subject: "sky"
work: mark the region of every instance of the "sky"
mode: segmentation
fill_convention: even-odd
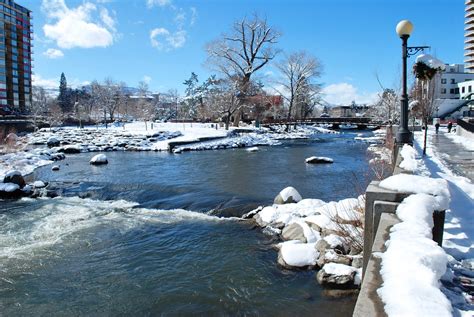
[[[191,72],[195,72],[201,81],[214,73],[206,64],[206,44],[216,39],[229,30],[234,21],[257,14],[267,19],[268,23],[282,34],[277,45],[282,51],[275,60],[280,60],[287,54],[303,50],[319,59],[324,67],[322,75],[317,80],[323,87],[323,99],[332,104],[365,103],[373,101],[381,89],[377,76],[384,88],[399,88],[401,69],[401,41],[394,30],[399,20],[408,19],[415,25],[408,46],[431,46],[428,52],[446,63],[463,63],[464,31],[464,0],[252,0],[37,0],[33,1],[15,0],[33,11],[34,39],[34,84],[49,87],[58,87],[61,72],[65,73],[69,85],[78,87],[94,80],[115,79],[135,88],[141,80],[147,82],[151,91],[162,92],[176,88],[181,94],[184,90],[183,81],[190,77]],[[270,63],[259,71],[259,76],[270,90],[278,72]],[[409,64],[416,58],[411,56]]]

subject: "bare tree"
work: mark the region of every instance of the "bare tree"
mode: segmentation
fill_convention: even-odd
[[[218,39],[207,45],[208,60],[208,64],[214,69],[224,74],[238,84],[238,101],[239,107],[243,105],[243,101],[245,98],[252,75],[261,69],[276,57],[279,51],[274,46],[278,41],[280,34],[275,29],[268,25],[266,19],[261,19],[255,14],[252,19],[245,18],[240,21],[235,21],[229,34],[224,34]],[[237,126],[240,118],[237,115],[234,122]]]
[[[300,51],[287,56],[277,64],[277,67],[280,72],[280,79],[276,82],[284,89],[279,93],[287,100],[288,104],[287,122],[290,121],[293,109],[298,100],[299,97],[309,90],[314,91],[313,96],[317,95],[319,92],[318,86],[314,83],[314,79],[318,78],[321,74],[322,66],[318,59],[309,55],[303,51]],[[289,127],[287,124],[287,131]]]
[[[33,117],[33,123],[36,130],[38,127],[38,118],[48,116],[50,103],[51,105],[52,98],[46,91],[43,87],[39,86],[33,86],[32,91],[32,106],[30,112]]]
[[[222,119],[225,123],[226,130],[228,130],[232,116],[240,109],[240,101],[238,97],[239,87],[238,89],[239,84],[238,80],[226,79],[222,79],[215,82],[215,87],[212,91],[209,96],[209,104],[211,110],[217,117]]]

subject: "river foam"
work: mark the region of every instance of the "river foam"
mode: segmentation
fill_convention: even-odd
[[[231,218],[221,218],[207,214],[180,209],[167,210],[140,208],[137,203],[122,200],[110,201],[101,201],[89,199],[83,199],[76,197],[62,197],[51,199],[23,199],[24,207],[17,207],[0,214],[0,259],[25,258],[31,257],[37,251],[52,245],[69,240],[79,239],[79,237],[74,238],[73,234],[86,229],[104,225],[111,226],[121,231],[125,231],[147,223],[162,223],[167,224],[185,221],[227,221]]]

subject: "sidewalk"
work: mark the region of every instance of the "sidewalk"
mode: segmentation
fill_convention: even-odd
[[[447,130],[441,129],[438,135],[434,133],[434,129],[430,129],[428,134],[427,155],[420,158],[424,168],[423,174],[435,178],[442,178],[447,181],[451,197],[450,206],[446,213],[443,241],[443,248],[450,257],[448,265],[448,270],[442,279],[442,290],[450,300],[454,309],[454,316],[474,316],[474,150],[455,142],[446,136]],[[417,132],[415,136],[414,146],[421,157],[423,142],[423,132]]]
[[[436,149],[438,153],[442,154],[442,158],[445,162],[448,168],[453,171],[456,175],[465,177],[469,179],[474,183],[474,151],[471,151],[462,146],[461,144],[455,143],[452,140],[445,136],[445,133],[440,131],[440,133],[432,135],[431,140],[432,144]]]

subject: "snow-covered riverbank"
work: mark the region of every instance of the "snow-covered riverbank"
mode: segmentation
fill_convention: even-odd
[[[251,218],[262,228],[265,233],[278,236],[282,241],[274,246],[279,250],[278,261],[279,265],[288,269],[299,269],[303,268],[312,269],[319,268],[316,278],[320,284],[341,287],[350,287],[360,284],[362,260],[362,244],[364,197],[344,199],[336,202],[327,202],[317,199],[302,199],[300,194],[291,186],[281,191],[275,199],[275,203],[270,206],[260,207],[244,216],[244,218]]]
[[[0,180],[9,170],[18,170],[24,175],[31,173],[35,168],[49,164],[61,158],[62,153],[70,154],[84,152],[121,151],[170,151],[170,143],[180,144],[174,148],[175,152],[202,150],[211,150],[246,147],[279,145],[283,139],[306,139],[317,133],[334,133],[336,132],[320,127],[307,126],[298,127],[287,132],[281,127],[276,127],[271,129],[248,127],[226,130],[222,128],[216,129],[216,124],[186,123],[152,123],[134,122],[118,126],[112,125],[107,128],[93,126],[80,129],[76,127],[70,127],[50,129],[43,129],[37,132],[29,134],[21,139],[20,142],[29,144],[29,147],[23,147],[12,152],[0,155]]]

